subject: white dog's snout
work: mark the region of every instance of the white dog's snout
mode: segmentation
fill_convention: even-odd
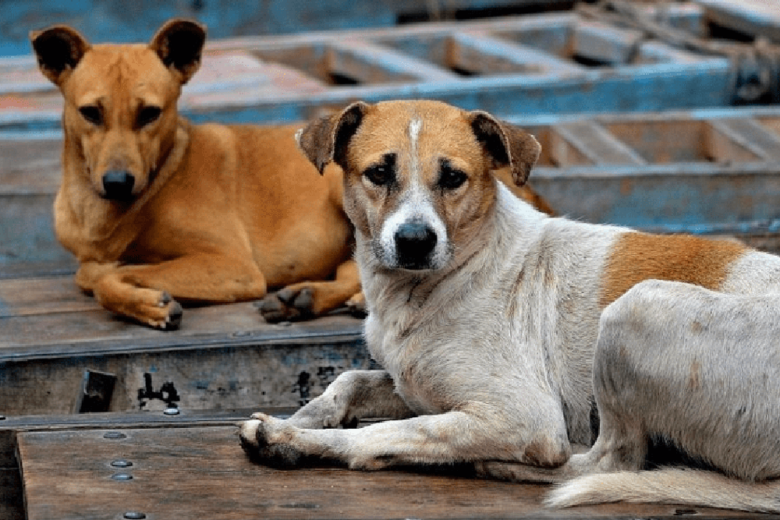
[[[387,267],[410,269],[438,269],[444,266],[448,260],[447,235],[446,228],[441,219],[427,201],[417,200],[409,200],[385,221],[380,238],[381,260]]]

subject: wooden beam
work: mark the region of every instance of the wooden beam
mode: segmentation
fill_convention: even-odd
[[[693,0],[704,8],[705,19],[727,28],[755,37],[765,37],[780,43],[780,7],[774,0]]]
[[[369,84],[407,82],[451,82],[461,80],[458,75],[428,62],[414,58],[391,48],[365,41],[357,40],[347,40],[345,41],[332,41],[327,47],[325,59],[326,69],[332,74],[337,74],[352,78],[361,83]]]
[[[592,121],[583,120],[557,126],[554,130],[592,164],[599,165],[646,165],[646,161],[637,153],[610,133],[602,126]],[[568,165],[566,160],[558,157],[562,160],[559,164],[563,167]]]
[[[517,484],[470,478],[470,468],[463,466],[431,468],[426,472],[392,471],[361,472],[329,467],[288,470],[277,470],[252,463],[240,449],[235,427],[164,429],[166,428],[21,433],[18,442],[28,520],[94,519],[121,518],[129,511],[143,513],[148,518],[173,518],[229,520],[250,518],[365,519],[402,518],[490,518],[554,516],[558,518],[609,517],[673,517],[680,509],[672,505],[615,504],[549,511],[542,508],[541,500],[549,486]],[[734,517],[735,513],[703,508],[686,508],[686,514],[697,514],[709,517]],[[112,467],[112,462],[121,459],[132,464],[123,468]],[[120,438],[105,437],[111,431],[121,434]]]

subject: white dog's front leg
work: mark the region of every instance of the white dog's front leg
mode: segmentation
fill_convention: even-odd
[[[374,424],[364,428],[347,430],[342,429],[316,430],[297,428],[288,422],[257,413],[242,426],[241,437],[247,452],[260,462],[274,466],[290,466],[327,461],[344,464],[354,469],[374,470],[390,466],[407,465],[446,464],[484,460],[507,460],[536,464],[559,465],[566,461],[571,453],[564,429],[563,434],[552,432],[543,436],[537,436],[530,444],[521,437],[516,428],[509,424],[499,424],[464,411],[453,411],[442,414],[422,416]]]
[[[359,420],[369,418],[401,419],[411,417],[415,415],[396,392],[392,378],[385,370],[355,370],[342,373],[332,382],[321,396],[314,399],[288,419],[289,423],[297,427],[309,429],[334,428],[341,426],[355,426]]]

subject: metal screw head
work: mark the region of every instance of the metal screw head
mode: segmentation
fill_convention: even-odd
[[[123,518],[130,520],[142,520],[147,518],[145,514],[141,512],[133,511],[127,511],[123,516]]]
[[[179,415],[180,414],[180,410],[178,408],[174,407],[170,407],[166,409],[162,412],[166,415],[171,416]]]
[[[107,439],[123,439],[127,437],[124,433],[119,432],[115,431],[110,431],[105,433],[103,437]]]
[[[121,468],[127,468],[133,466],[133,462],[123,459],[119,459],[111,462],[110,464],[112,467]]]
[[[111,479],[119,481],[128,481],[133,479],[133,475],[126,473],[117,473],[113,475],[112,474]]]

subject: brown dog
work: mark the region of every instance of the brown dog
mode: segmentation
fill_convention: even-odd
[[[63,181],[54,206],[57,239],[80,260],[76,283],[109,310],[161,329],[177,327],[183,311],[175,299],[206,302],[230,302],[263,298],[269,287],[287,287],[265,308],[267,317],[282,319],[321,314],[341,305],[360,292],[358,272],[351,257],[351,228],[342,210],[341,172],[337,167],[322,178],[298,151],[294,140],[295,127],[193,126],[177,114],[177,100],[183,86],[199,68],[206,33],[200,24],[176,19],[165,24],[148,45],[90,45],[77,31],[61,25],[30,35],[43,74],[61,89],[65,102],[64,115]]]
[[[63,181],[54,206],[57,239],[81,262],[75,279],[81,288],[92,293],[105,308],[157,328],[175,328],[181,320],[181,306],[173,299],[217,303],[264,298],[259,310],[270,321],[317,316],[345,304],[360,310],[362,305],[358,272],[352,256],[352,228],[342,208],[342,170],[334,165],[322,177],[296,147],[295,126],[271,127],[192,125],[177,114],[177,103],[182,87],[199,68],[206,28],[192,21],[172,20],[162,26],[149,45],[90,45],[77,31],[63,25],[30,34],[42,73],[60,88],[65,101],[64,116]],[[514,191],[542,209],[549,209],[539,196],[526,188]],[[267,288],[284,288],[267,296]]]

